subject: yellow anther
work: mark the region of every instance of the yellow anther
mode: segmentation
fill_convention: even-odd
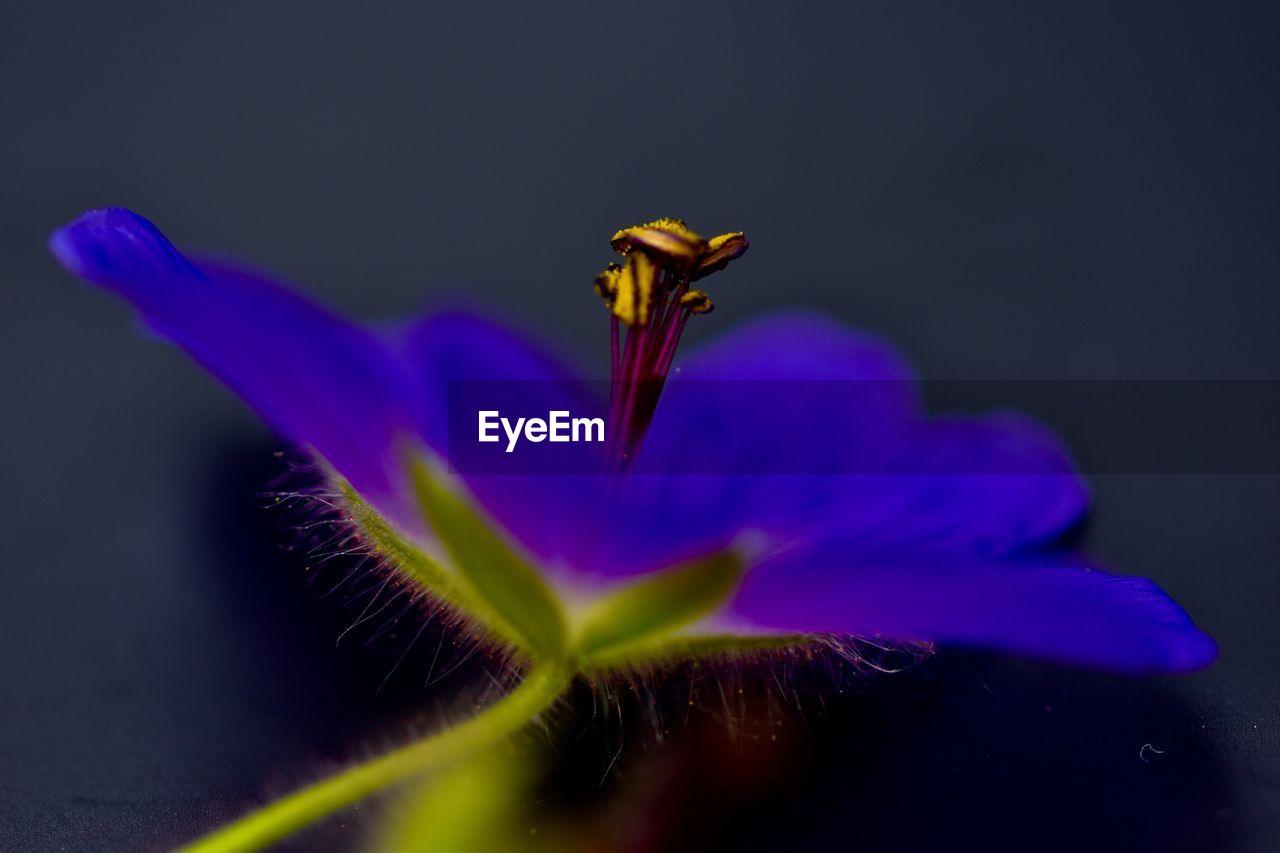
[[[707,241],[707,248],[698,261],[692,278],[697,279],[723,268],[731,261],[745,253],[750,244],[742,232],[733,232],[716,236]]]
[[[699,235],[688,228],[683,221],[672,218],[662,218],[651,222],[618,231],[611,240],[612,247],[621,254],[627,255],[636,247],[674,258],[690,260],[706,251],[706,244]]]
[[[629,326],[644,326],[648,321],[657,270],[653,261],[643,252],[630,255],[625,266],[617,269],[616,276],[613,272],[615,266],[607,270],[596,280],[598,289],[602,278],[613,277],[613,291],[608,295],[603,294],[611,310],[621,321]]]
[[[706,292],[699,290],[689,290],[680,299],[681,306],[686,308],[693,314],[706,314],[714,310],[714,304]]]
[[[618,320],[631,327],[644,327],[656,311],[660,317],[678,299],[679,306],[695,314],[709,313],[715,307],[706,292],[687,289],[690,282],[719,270],[746,251],[749,242],[741,232],[725,233],[706,241],[679,219],[664,218],[618,231],[611,240],[613,248],[626,258],[624,265],[612,264],[596,278],[595,285],[597,292]]]
[[[603,272],[598,275],[595,281],[596,292],[610,305],[618,292],[618,284],[623,268],[617,264],[610,264]]]
[[[643,225],[652,228],[691,235],[695,238],[697,235],[688,227],[686,222],[682,219],[673,217],[661,217]]]

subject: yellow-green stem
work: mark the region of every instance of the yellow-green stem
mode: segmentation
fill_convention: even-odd
[[[183,848],[188,853],[226,853],[256,850],[385,787],[458,760],[521,729],[553,704],[567,687],[573,675],[570,668],[557,664],[535,665],[518,688],[480,714],[455,727],[417,741],[371,761],[353,767],[277,801]]]

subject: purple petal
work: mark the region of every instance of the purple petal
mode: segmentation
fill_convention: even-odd
[[[786,310],[744,322],[676,360],[680,378],[698,380],[856,380],[907,381],[915,379],[915,372],[901,354],[886,340],[870,333],[854,329],[834,318],[814,311]]]
[[[1216,646],[1162,590],[1147,579],[1117,576],[1082,567],[1082,561],[1070,555],[1044,555],[999,561],[932,555],[905,556],[892,550],[869,554],[861,543],[829,543],[810,550],[780,555],[753,569],[729,609],[738,626],[752,631],[830,633],[896,640],[938,640],[1131,673],[1179,672],[1205,666],[1216,657]]]
[[[889,344],[829,319],[809,314],[782,314],[747,324],[692,355],[669,385],[638,465],[678,471],[681,454],[692,455],[707,474],[643,478],[631,487],[643,504],[666,508],[671,516],[654,522],[679,536],[708,539],[748,526],[782,537],[870,537],[912,548],[928,543],[935,547],[1003,552],[1054,538],[1077,522],[1088,509],[1088,493],[1055,434],[1029,418],[1008,414],[969,419],[929,419],[922,414],[909,366]]]
[[[410,379],[412,402],[420,434],[439,452],[445,453],[447,442],[450,383],[500,382],[504,392],[538,395],[544,407],[573,406],[590,395],[581,386],[580,378],[565,362],[531,339],[491,320],[463,312],[452,312],[429,316],[411,324],[390,337],[391,346],[399,352]]]
[[[1058,437],[1041,423],[1018,413],[1000,413],[970,418],[931,418],[909,431],[892,469],[904,473],[865,478],[861,485],[852,485],[835,511],[844,515],[828,530],[841,536],[854,535],[907,549],[968,550],[984,554],[1003,554],[1054,540],[1080,521],[1090,506],[1088,489]]]
[[[408,327],[392,338],[410,375],[414,410],[419,430],[430,447],[447,457],[449,427],[474,430],[475,411],[468,410],[466,423],[451,418],[451,382],[455,394],[465,393],[464,386],[497,383],[496,398],[504,412],[546,413],[557,408],[587,415],[599,402],[566,364],[538,345],[494,322],[468,314],[454,313],[431,316]],[[610,477],[598,475],[545,473],[489,474],[457,471],[484,509],[553,575],[571,573],[578,582],[609,564],[619,519]],[[646,560],[646,568],[660,568]]]
[[[919,417],[919,405],[908,364],[883,341],[816,314],[790,311],[745,323],[678,360],[626,490],[625,528],[618,531],[610,573],[624,574],[645,569],[633,556],[673,561],[727,546],[745,529],[761,530],[778,537],[805,536],[822,526],[837,503],[846,499],[857,478],[812,474],[816,471],[855,469],[894,444]],[[835,400],[813,396],[809,380],[846,382],[853,399]]]
[[[399,521],[413,518],[404,506],[397,438],[411,426],[400,404],[403,385],[398,366],[373,336],[257,275],[214,263],[194,263],[182,255],[149,221],[123,208],[91,211],[53,234],[49,248],[67,270],[130,300],[154,332],[173,341],[238,394],[287,439],[312,447],[367,497]]]
[[[635,575],[729,546],[744,530],[757,530],[783,541],[856,536],[907,549],[930,548],[1000,553],[1052,538],[1076,522],[1088,507],[1087,493],[1056,436],[1034,421],[1011,414],[979,419],[928,420],[922,416],[909,369],[898,353],[881,340],[812,314],[783,314],[746,324],[689,358],[668,388],[641,459],[661,460],[693,449],[715,473],[646,473],[643,461],[620,492],[609,478],[572,475],[466,476],[485,508],[543,560],[604,578]],[[445,384],[450,378],[531,379],[553,388],[572,381],[570,370],[499,327],[471,318],[452,317],[426,321],[412,337],[410,362],[419,366],[419,395],[426,410],[446,408]],[[780,376],[791,380],[805,406],[764,406],[741,389],[756,380],[776,389]],[[873,468],[905,472],[897,475],[767,473],[770,454],[780,471]],[[811,389],[832,378],[846,388],[845,397],[815,396]],[[435,435],[444,419],[438,416],[423,429]]]

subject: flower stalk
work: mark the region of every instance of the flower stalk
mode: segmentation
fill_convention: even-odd
[[[187,853],[235,853],[259,849],[384,788],[454,763],[519,732],[552,706],[565,691],[573,677],[572,667],[550,661],[534,664],[519,687],[475,717],[455,727],[414,742],[371,761],[356,766],[285,797],[181,849]]]

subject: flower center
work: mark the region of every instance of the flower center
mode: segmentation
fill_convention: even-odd
[[[706,291],[691,288],[691,283],[719,270],[746,251],[749,243],[741,232],[723,234],[706,240],[691,230],[680,220],[667,218],[621,230],[612,237],[612,248],[625,258],[622,264],[612,264],[596,278],[595,287],[611,314],[611,387],[608,422],[612,427],[608,450],[620,470],[625,470],[644,437],[653,416],[688,317],[711,312],[714,306]]]

